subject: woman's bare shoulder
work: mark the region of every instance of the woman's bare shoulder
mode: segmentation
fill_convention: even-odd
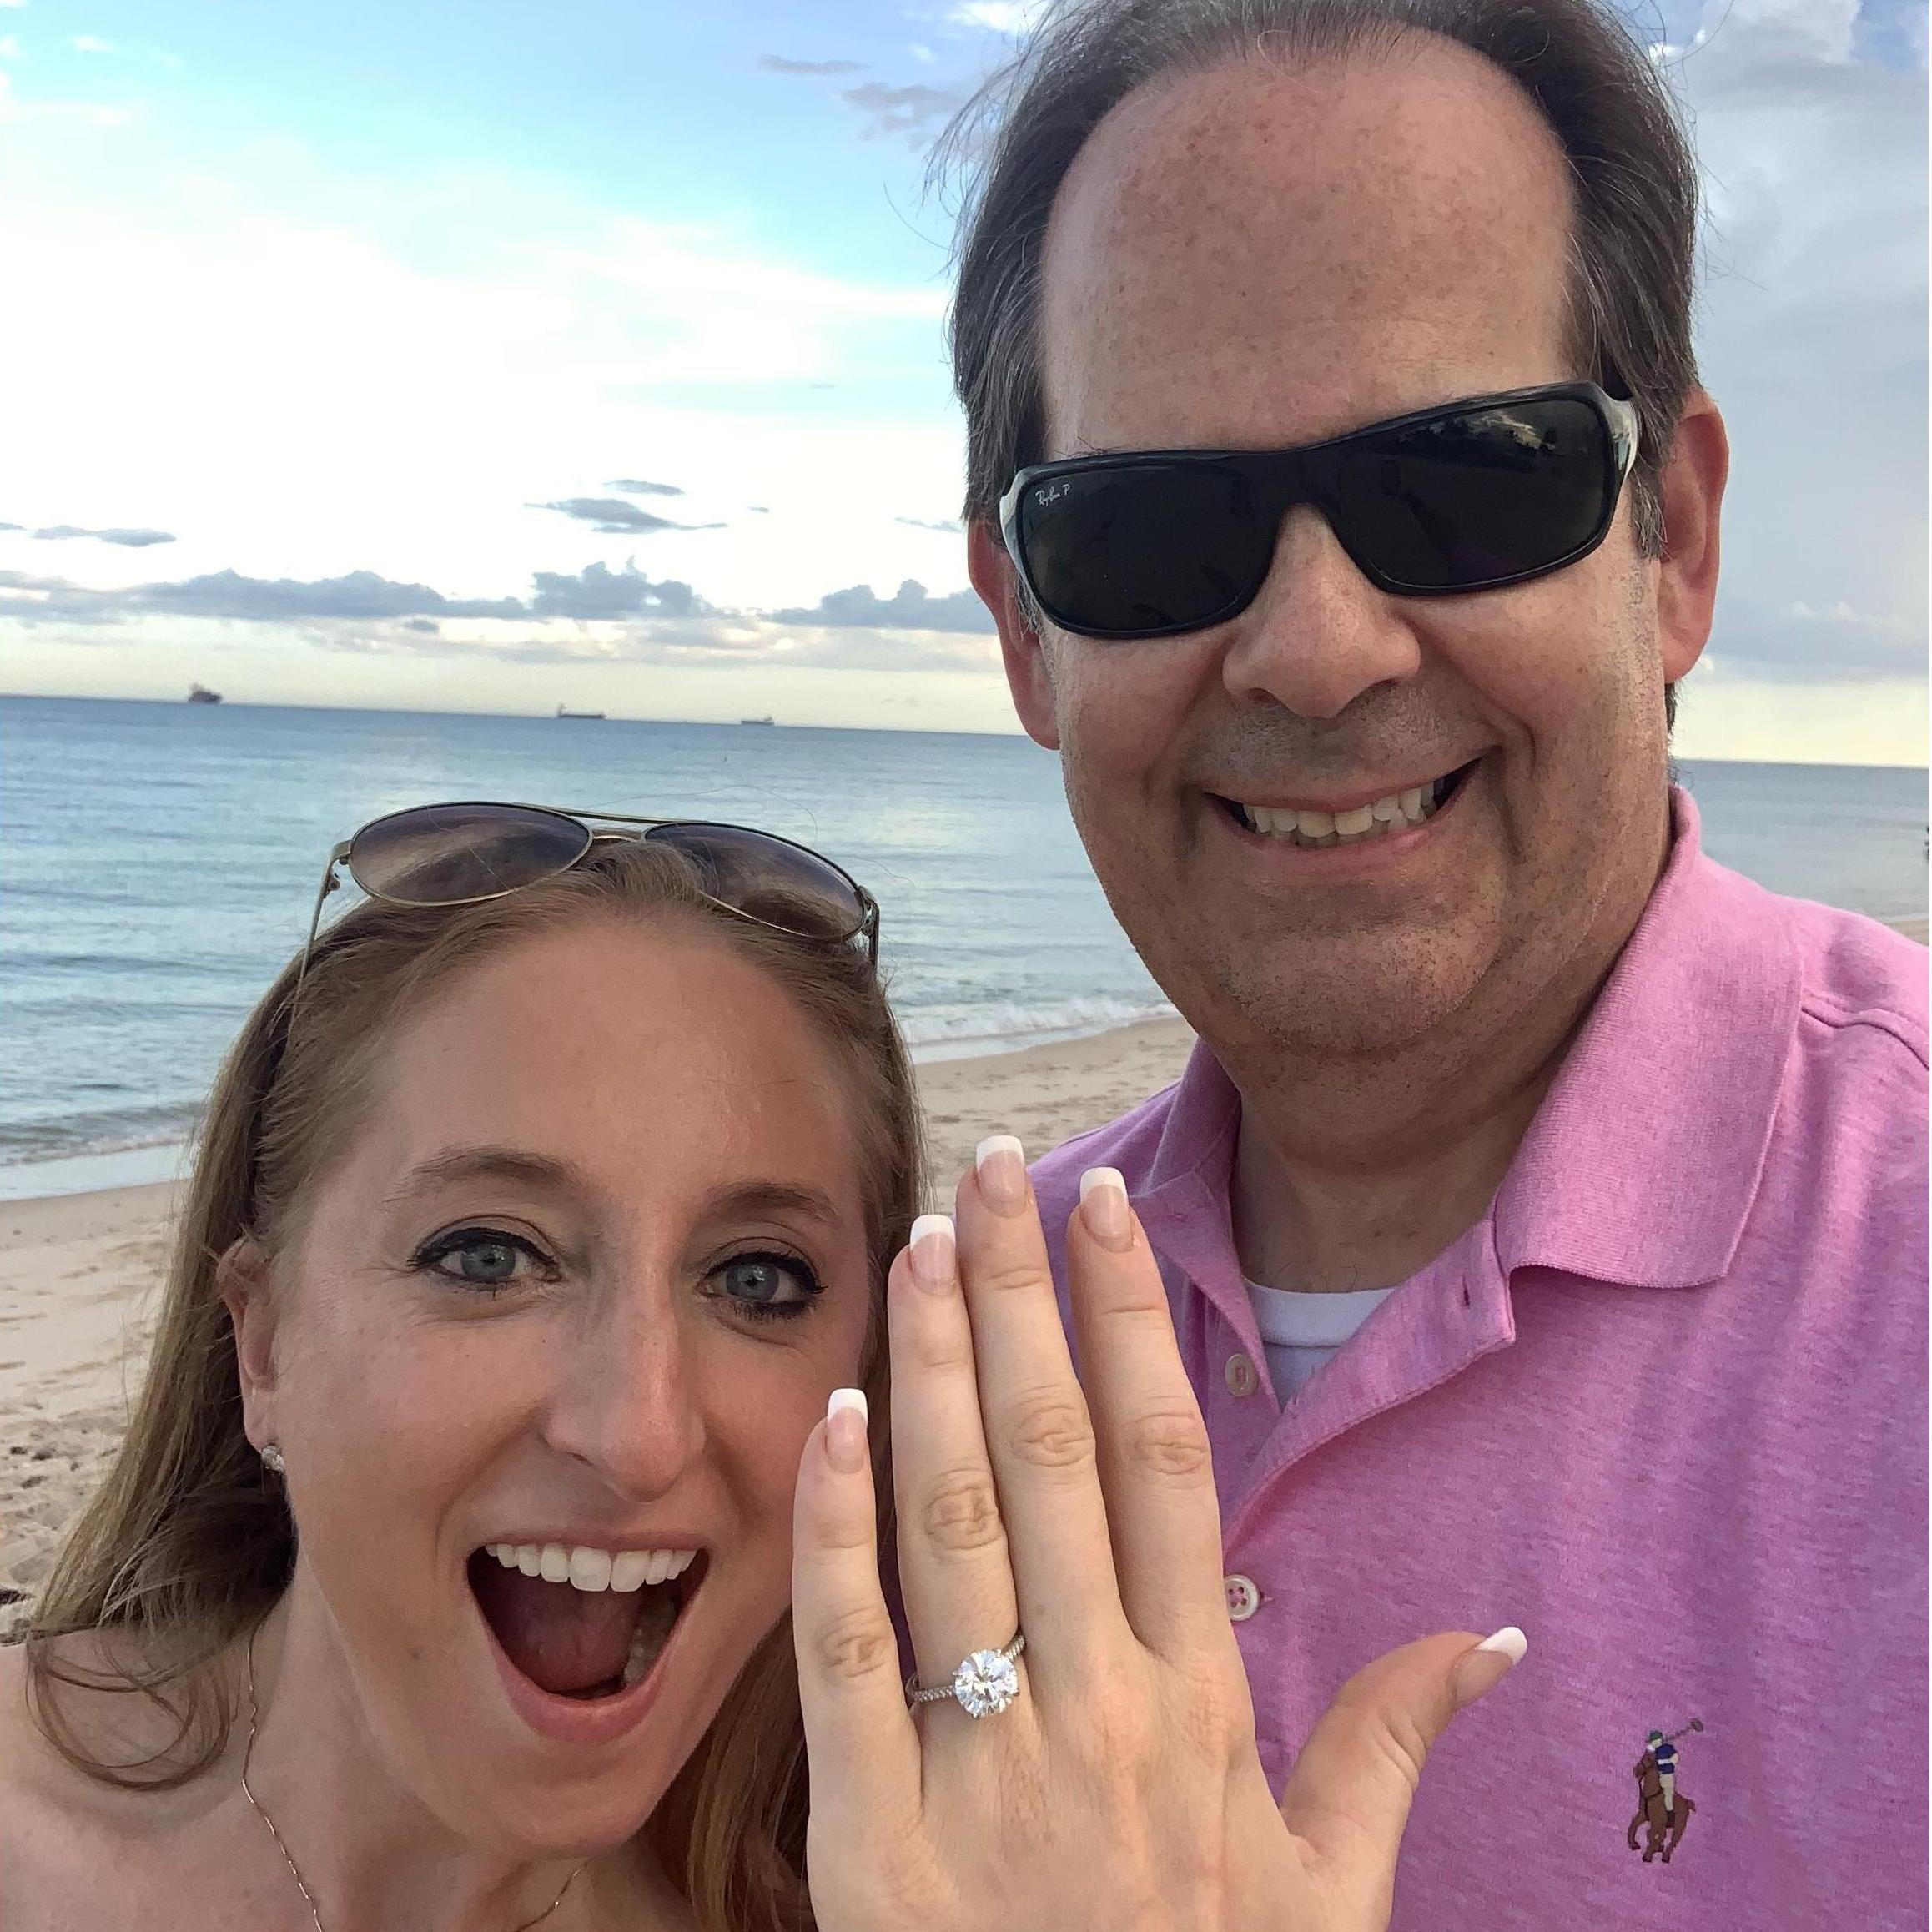
[[[54,1731],[76,1755],[112,1765],[138,1763],[169,1745],[177,1728],[160,1705],[137,1692],[104,1687],[121,1680],[121,1646],[100,1633],[53,1639],[40,1656],[53,1669],[36,1674],[23,1645],[0,1646],[0,1924],[8,1932],[72,1932],[106,1924],[215,1924],[207,1914],[184,1922],[171,1917],[159,1901],[184,1894],[180,1880],[191,1850],[184,1832],[219,1795],[219,1778],[162,1790],[133,1789],[91,1773],[54,1743]]]

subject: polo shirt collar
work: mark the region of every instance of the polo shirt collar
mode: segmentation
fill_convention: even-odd
[[[1683,1289],[1717,1280],[1729,1269],[1758,1193],[1799,1014],[1803,970],[1796,938],[1775,897],[1703,855],[1698,811],[1687,792],[1673,789],[1673,846],[1663,875],[1520,1146],[1492,1210],[1497,1256],[1506,1275],[1524,1266],[1547,1267],[1602,1283]]]
[[[1492,1250],[1505,1280],[1517,1267],[1548,1267],[1607,1284],[1662,1288],[1702,1285],[1727,1271],[1756,1196],[1800,1004],[1800,965],[1796,943],[1772,895],[1703,855],[1698,813],[1687,792],[1673,787],[1673,848],[1664,871],[1519,1148],[1491,1209]],[[1156,1250],[1183,1270],[1249,1342],[1254,1321],[1234,1248],[1228,1200],[1241,1109],[1238,1091],[1204,1043],[1196,1042],[1134,1205]]]

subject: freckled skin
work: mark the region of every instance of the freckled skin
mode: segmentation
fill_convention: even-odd
[[[1726,455],[1715,407],[1693,391],[1663,484],[1670,558],[1641,557],[1632,538],[1628,490],[1608,540],[1587,559],[1532,584],[1460,597],[1403,600],[1376,591],[1310,509],[1285,519],[1269,581],[1250,610],[1214,630],[1140,643],[1034,635],[1020,619],[996,532],[972,533],[973,576],[1000,621],[1009,682],[1029,732],[1062,753],[1069,802],[1097,873],[1136,948],[1242,1089],[1245,1147],[1258,1124],[1279,1160],[1386,1170],[1447,1144],[1482,1149],[1469,1175],[1432,1178],[1423,1191],[1485,1198],[1562,1044],[1640,913],[1668,848],[1664,683],[1688,672],[1708,635]],[[1293,71],[1256,63],[1155,83],[1124,101],[1087,141],[1056,201],[1044,259],[1042,340],[1050,457],[1114,449],[1294,445],[1431,404],[1582,375],[1567,345],[1568,187],[1558,142],[1507,77],[1466,50],[1419,36],[1391,54]],[[1478,757],[1485,760],[1423,860],[1377,874],[1309,880],[1262,863],[1230,836],[1213,795],[1285,804],[1423,782]],[[1403,1251],[1426,1260],[1441,1227],[1421,1231]]]

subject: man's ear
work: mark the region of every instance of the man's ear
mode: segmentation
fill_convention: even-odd
[[[1711,631],[1718,577],[1720,512],[1729,462],[1728,438],[1721,415],[1710,395],[1700,388],[1688,392],[1658,484],[1663,528],[1663,553],[1657,563],[1656,614],[1664,680],[1673,684],[1685,677],[1701,657]]]
[[[1059,751],[1059,741],[1053,692],[1041,639],[1027,616],[1015,571],[996,530],[988,522],[975,521],[968,528],[969,573],[972,585],[994,618],[1000,636],[1003,662],[1016,712],[1027,734],[1047,750]]]
[[[267,1255],[253,1240],[244,1239],[234,1243],[221,1257],[217,1268],[217,1285],[232,1321],[246,1434],[258,1449],[278,1438],[274,1419],[276,1391],[274,1340],[279,1307],[270,1278]]]

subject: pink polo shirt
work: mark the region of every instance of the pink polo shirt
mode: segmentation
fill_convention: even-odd
[[[1183,1351],[1215,1444],[1230,1606],[1251,1686],[1264,1766],[1278,1789],[1314,1722],[1345,1678],[1381,1653],[1435,1629],[1522,1625],[1532,1644],[1524,1666],[1450,1728],[1421,1784],[1396,1884],[1394,1932],[1664,1927],[1889,1929],[1927,1925],[1927,953],[1869,921],[1770,893],[1701,855],[1695,808],[1679,792],[1671,862],[1482,1220],[1386,1300],[1285,1410],[1275,1400],[1230,1231],[1228,1190],[1240,1103],[1215,1060],[1199,1048],[1179,1084],[1039,1161],[1034,1177],[1049,1229],[1064,1230],[1084,1168],[1118,1166],[1165,1271]],[[1677,1742],[1676,1791],[1695,1805],[1670,1864],[1627,1849],[1647,1732],[1681,1732]]]

